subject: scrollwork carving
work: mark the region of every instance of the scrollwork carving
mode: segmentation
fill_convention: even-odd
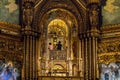
[[[120,61],[120,41],[112,41],[114,42],[108,41],[110,42],[103,42],[98,45],[98,62],[100,63],[109,64],[111,62],[115,62]]]
[[[16,41],[7,39],[2,39],[1,37],[0,42],[0,56],[3,56],[7,61],[11,60],[9,61],[17,61],[22,62],[23,56],[23,43],[21,42]]]
[[[118,41],[114,42],[110,42],[106,43],[108,42],[104,43],[100,43],[98,46],[98,51],[97,49],[98,53],[104,53],[115,52],[119,52],[120,50],[120,42]]]
[[[109,64],[111,62],[120,62],[120,54],[116,53],[111,53],[107,54],[109,53],[106,53],[102,54],[98,54],[98,62],[100,63]]]

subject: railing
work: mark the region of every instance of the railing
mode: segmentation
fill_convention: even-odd
[[[50,53],[50,59],[55,60],[66,60],[67,58],[67,51],[65,50],[52,50],[48,52]]]

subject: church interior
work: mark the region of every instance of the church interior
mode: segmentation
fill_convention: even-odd
[[[120,0],[0,0],[0,80],[120,80],[120,19]]]

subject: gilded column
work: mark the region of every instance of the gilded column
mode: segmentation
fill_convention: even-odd
[[[79,44],[79,48],[78,61],[78,76],[83,76],[83,70],[84,72],[83,68],[83,64],[82,53],[82,41],[80,40]]]
[[[36,53],[37,55],[36,50],[36,44],[37,34],[39,34],[31,30],[22,29],[22,34],[24,37],[24,62],[23,60],[24,64],[24,80],[33,80],[37,78],[37,73],[36,68],[37,66],[36,65],[36,60],[37,62],[36,58],[37,59]]]
[[[86,73],[85,74],[86,80],[88,79],[88,40],[89,39],[85,38],[85,69]]]
[[[96,77],[97,73],[96,75],[97,70],[96,65],[97,65],[96,54],[98,53],[95,53],[95,48],[96,50],[95,46],[96,47],[95,43],[96,43],[95,37],[93,37],[92,40],[92,49],[93,47],[92,52],[92,62],[91,60],[92,65],[91,63],[92,69],[91,67],[92,71],[91,79],[96,80],[97,76]]]
[[[88,51],[89,53],[88,48],[89,45],[88,44],[88,39],[86,33],[83,33],[79,34],[79,36],[81,42],[81,46],[80,44],[81,50],[82,58],[84,62],[83,66],[84,68],[83,72],[84,70],[84,77],[83,75],[84,79],[84,80],[88,80],[88,74],[89,76],[88,72],[89,68],[88,61]]]
[[[39,33],[38,31],[33,29],[32,25],[33,15],[33,2],[28,0],[29,1],[25,1],[23,5],[23,26],[21,31],[22,35],[24,38],[24,62],[23,60],[24,66],[24,79],[22,80],[36,80],[37,78],[37,71],[36,66],[37,68],[36,63],[37,56],[36,53],[37,55],[36,50],[36,41],[39,34]]]
[[[89,63],[88,61],[89,65],[88,63],[89,67],[90,70],[88,71],[89,77],[89,79],[92,75],[92,74],[91,71],[92,73],[91,66],[92,66],[91,61],[91,55],[92,57],[91,52],[92,54],[91,49],[92,49],[91,46],[92,48],[91,44],[92,46],[91,42],[92,40],[90,36],[89,38],[89,43],[88,41],[89,45],[88,43],[89,47],[89,54],[88,59]]]
[[[100,10],[99,5],[96,1],[98,0],[91,0],[91,1],[88,6],[88,16],[89,28],[87,34],[87,36],[89,39],[88,43],[89,42],[88,46],[89,44],[88,54],[88,58],[89,56],[88,61],[89,59],[88,64],[89,64],[88,77],[89,80],[96,80],[97,76],[97,40],[99,36],[99,25],[100,21],[99,23],[99,18]]]
[[[84,79],[87,80],[96,80],[97,76],[97,39],[99,35],[99,30],[95,29],[93,31],[93,29],[89,31],[86,33],[86,36],[84,42],[84,48],[85,52],[83,53],[84,55],[84,62],[85,60],[84,65],[84,71],[85,75],[84,73]]]

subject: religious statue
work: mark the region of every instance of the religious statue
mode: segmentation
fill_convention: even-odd
[[[99,10],[97,6],[93,5],[91,8],[90,12],[89,10],[90,23],[91,26],[97,26],[99,22],[98,20],[99,20],[98,16],[99,17],[98,13],[99,15]]]
[[[23,19],[25,26],[30,26],[32,22],[33,16],[33,11],[31,3],[27,3],[26,2],[25,7],[23,10]]]

